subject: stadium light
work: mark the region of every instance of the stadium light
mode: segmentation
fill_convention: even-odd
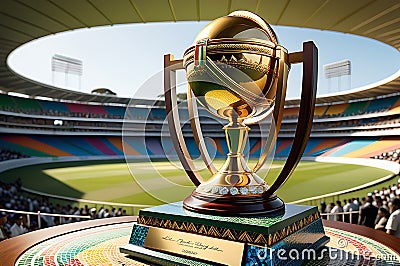
[[[348,76],[348,89],[350,89],[351,83],[351,61],[347,59],[346,59],[344,60],[343,60],[324,65],[323,68],[324,68],[324,72],[325,78],[329,79],[328,86],[328,91],[330,91],[330,79],[333,78],[338,78],[338,89],[341,90],[341,86],[340,82],[342,76]]]
[[[81,87],[81,77],[83,73],[83,61],[81,60],[61,55],[55,54],[52,58],[52,75],[53,83],[54,85],[55,73],[57,72],[64,73],[65,75],[65,86],[68,86],[68,79],[69,75],[74,75],[78,76],[79,80],[79,90]]]
[[[351,64],[350,60],[346,60],[348,59],[344,60],[328,64],[324,65],[324,73],[326,78],[341,77],[339,76],[347,75],[351,75]]]

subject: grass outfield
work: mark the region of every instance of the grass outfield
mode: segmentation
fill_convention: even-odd
[[[154,205],[166,202],[180,201],[194,189],[190,181],[182,170],[177,169],[168,162],[164,161],[153,162],[153,166],[147,162],[137,162],[128,164],[136,178],[132,177],[126,163],[122,161],[90,161],[92,162],[54,163],[24,167],[4,172],[0,176],[1,180],[8,182],[21,176],[24,186],[36,190],[48,193],[91,200],[138,204]],[[355,187],[391,174],[387,171],[370,167],[340,164],[315,162],[301,162],[287,183],[280,189],[278,194],[285,202],[289,202],[301,199],[333,192]],[[278,161],[273,163],[266,179],[270,185],[279,172],[284,163]],[[265,176],[265,170],[260,172],[260,176]],[[366,192],[364,190],[360,196],[365,196]],[[203,169],[202,173],[206,175],[207,171]]]

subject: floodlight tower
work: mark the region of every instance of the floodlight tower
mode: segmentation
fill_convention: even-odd
[[[341,77],[347,75],[348,77],[347,82],[348,80],[348,88],[346,89],[350,89],[351,83],[351,64],[350,60],[346,59],[344,60],[343,60],[324,65],[324,74],[326,79],[327,77],[328,81],[328,90],[330,93],[330,82],[331,78],[337,78],[338,82],[338,90],[340,90],[341,86]]]
[[[69,57],[61,55],[55,54],[52,58],[52,82],[54,86],[55,80],[55,72],[64,73],[65,81],[64,86],[68,88],[68,82],[70,74],[78,77],[78,90],[82,89],[81,88],[81,78],[83,71],[83,64],[82,60],[76,59]]]

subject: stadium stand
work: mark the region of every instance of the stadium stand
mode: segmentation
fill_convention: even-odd
[[[328,106],[316,106],[315,108],[314,115],[318,117],[323,117],[325,113],[328,108]]]
[[[25,112],[32,113],[40,113],[42,110],[40,106],[37,101],[25,98],[14,97],[13,99],[17,108],[20,110],[24,110]]]
[[[12,97],[7,95],[1,94],[0,95],[0,107],[2,110],[11,111],[15,110],[16,107]]]
[[[119,208],[106,209],[102,208],[96,209],[94,205],[89,204],[82,208],[74,207],[70,205],[53,204],[47,197],[45,197],[23,193],[22,188],[22,183],[21,179],[17,179],[14,183],[7,183],[0,181],[0,209],[14,210],[12,213],[1,212],[1,215],[7,217],[6,225],[3,225],[4,231],[6,235],[5,239],[13,237],[42,228],[51,227],[56,225],[77,222],[83,219],[83,217],[90,217],[90,219],[100,219],[112,217],[117,217],[126,215],[126,210]],[[29,212],[38,212],[50,214],[75,215],[75,217],[55,217],[43,215],[40,219],[40,228],[38,222],[39,221],[28,219],[27,215],[22,215],[18,213],[18,211]],[[23,231],[16,235],[11,228],[14,223],[17,219],[22,219],[22,225]]]
[[[359,115],[363,113],[365,108],[368,103],[367,101],[361,101],[359,102],[351,103],[345,110],[343,113],[343,115]]]
[[[157,139],[153,138],[150,138],[146,139],[146,144],[147,152],[150,156],[153,155],[164,155],[163,147],[162,147],[160,142]]]
[[[336,146],[337,147],[332,146],[324,153],[320,154],[321,156],[338,157],[364,158],[369,158],[384,151],[400,147],[400,138],[396,137],[385,137],[381,138],[376,138],[352,139],[342,140],[342,143]]]
[[[165,109],[157,108],[153,108],[151,109],[151,113],[150,115],[151,119],[158,120],[164,120],[166,116],[166,112]]]
[[[39,101],[43,111],[56,114],[68,114],[69,111],[67,107],[64,103],[60,102],[52,101]]]
[[[345,143],[349,141],[349,140],[341,138],[324,138],[324,139],[311,149],[310,148],[306,154],[305,152],[305,155],[314,157],[319,156],[334,148],[344,144]]]
[[[346,109],[348,108],[349,104],[337,104],[335,105],[330,105],[325,113],[326,118],[327,117],[336,116],[340,114],[343,114]]]
[[[321,118],[327,118],[349,116],[353,116],[372,113],[381,112],[399,113],[400,109],[400,101],[399,96],[393,96],[377,99],[360,101],[349,103],[332,103],[328,105],[324,105],[316,106],[314,113],[316,117]],[[289,118],[296,118],[299,111],[298,107],[291,107],[284,110],[284,117]]]
[[[371,139],[356,139],[343,144],[332,149],[321,155],[322,156],[339,157],[343,157],[350,153],[365,147],[374,143],[379,139],[375,139],[373,138]]]
[[[123,155],[122,144],[128,155],[136,155],[165,156],[164,149],[169,154],[173,153],[172,142],[168,139],[161,141],[159,137],[149,137],[145,138],[139,137],[125,137],[123,145],[121,137],[89,136],[59,136],[3,134],[0,137],[2,147],[8,147],[27,155],[32,156],[44,157],[49,156],[82,156],[105,155]],[[228,150],[224,138],[213,138],[218,157],[224,157]],[[189,151],[193,156],[200,156],[199,152],[193,138],[187,138],[187,143]],[[251,150],[259,139],[250,139]],[[252,155],[258,152],[259,154],[259,149],[253,149]]]
[[[400,99],[398,99],[394,105],[390,107],[389,111],[387,112],[390,114],[400,114]]]
[[[284,117],[289,118],[293,118],[297,117],[297,116],[299,112],[299,108],[297,107],[292,107],[290,108],[285,108],[283,115]]]
[[[123,155],[121,144],[121,137],[97,137],[61,136],[33,135],[1,135],[0,138],[2,146],[11,148],[24,154],[31,156],[37,156],[41,157],[46,156],[81,156],[104,155]]]
[[[366,158],[372,157],[371,156],[382,152],[400,147],[400,139],[395,137],[384,137],[386,138],[381,138],[375,142],[372,143],[360,149],[354,151],[345,155],[345,157]]]
[[[106,106],[104,107],[107,112],[110,116],[116,117],[123,118],[125,114],[125,108],[121,107],[111,106]]]
[[[127,117],[131,119],[135,119],[146,120],[150,117],[150,120],[151,118],[151,116],[150,116],[151,112],[149,109],[150,108],[142,108],[132,107],[128,107],[126,111],[127,113]]]
[[[370,101],[367,107],[366,107],[364,111],[365,113],[378,112],[386,111],[387,110],[395,104],[397,100],[397,98],[393,97],[388,97],[390,98],[377,99]]]
[[[74,156],[78,158],[102,156],[130,156],[160,158],[176,155],[173,145],[167,134],[160,138],[162,125],[167,117],[161,100],[154,106],[148,106],[139,101],[134,106],[116,105],[101,105],[97,103],[86,103],[32,99],[0,94],[0,161],[31,157],[53,157]],[[397,95],[383,98],[362,100],[355,102],[322,104],[316,107],[312,133],[304,152],[304,157],[320,157],[369,158],[400,163],[400,138],[397,133],[400,127],[400,97]],[[359,200],[351,198],[343,202],[331,203],[320,210],[327,219],[340,220],[375,227],[382,231],[383,211],[387,217],[388,202],[393,198],[400,197],[400,183],[371,192],[364,198]],[[38,196],[27,196],[18,191],[18,184],[7,184],[0,181],[0,194],[4,196],[0,202],[0,208],[8,208],[27,211],[34,210],[64,214],[89,215],[93,218],[98,218],[98,210],[91,212],[90,207],[79,209],[70,205],[62,206],[53,204],[46,198]],[[211,155],[217,158],[225,158],[228,150],[220,121],[211,118],[207,111],[200,108],[199,113],[203,123],[202,128],[204,136],[210,137],[212,141],[205,141]],[[287,158],[291,149],[299,108],[294,106],[284,109],[284,117],[275,148],[275,158],[282,159]],[[200,153],[195,143],[189,123],[186,108],[184,104],[179,111],[182,121],[183,132],[189,152],[193,158],[200,158]],[[258,158],[264,147],[260,139],[260,129],[252,127],[245,152],[252,158]],[[373,204],[382,209],[377,217],[368,217],[376,222],[366,225],[362,210],[367,204]],[[349,201],[357,206],[356,213],[348,214],[337,214],[337,210],[345,211],[349,210]],[[58,224],[60,220],[47,217],[41,222],[44,227]],[[100,210],[109,217],[122,215],[122,210]],[[33,223],[28,226],[24,217],[26,231],[37,230],[37,224]],[[20,200],[12,201],[7,195],[9,190],[14,191],[9,195]],[[63,219],[63,223],[78,221],[73,219]],[[10,214],[10,221],[14,221],[17,217]],[[56,126],[55,120],[63,121]]]
[[[95,104],[88,104],[74,103],[55,101],[42,100],[18,97],[2,94],[0,94],[0,110],[7,111],[31,114],[35,114],[59,116],[82,117],[98,117],[121,118],[124,116],[126,107],[118,106],[106,106]]]
[[[0,94],[0,110],[26,113],[43,114],[48,114],[58,116],[95,117],[123,118],[126,108],[123,106],[106,106],[95,104],[87,104],[53,101],[24,98]],[[315,115],[320,118],[328,118],[334,116],[340,116],[357,115],[370,113],[387,111],[394,112],[400,107],[400,100],[398,96],[377,99],[343,104],[333,104],[316,106]],[[165,118],[165,109],[161,108],[152,108],[149,113],[149,108],[141,107],[129,107],[129,112],[132,117],[143,119],[150,117],[150,119],[159,120]],[[284,110],[284,117],[295,117],[298,113],[298,107],[291,107]],[[204,110],[200,110],[200,114],[205,115]]]
[[[1,144],[0,148],[11,150],[30,156],[76,156],[123,155],[121,132],[126,108],[122,106],[113,106],[32,99],[0,94],[0,123],[8,132],[0,135]],[[385,149],[391,149],[396,140],[380,137],[355,137],[350,134],[354,132],[376,132],[380,130],[397,129],[400,125],[400,118],[396,113],[400,108],[400,100],[398,95],[384,98],[356,102],[325,105],[316,107],[313,133],[304,153],[306,156],[355,157],[368,158],[381,152]],[[158,136],[161,128],[160,122],[165,120],[165,109],[161,106],[156,108],[136,107],[128,107],[128,119],[137,120],[127,131],[134,133],[145,128],[147,132],[153,132],[152,136],[127,138],[125,145],[126,151],[131,155],[140,155],[163,156],[174,153],[170,140],[162,142]],[[277,157],[287,157],[291,147],[291,134],[294,133],[298,107],[291,107],[284,110],[285,119],[283,121],[275,152]],[[258,138],[253,138],[251,134],[259,134],[259,130],[255,129],[250,132],[249,151],[251,156],[258,156],[261,151],[261,143]],[[225,156],[227,149],[223,135],[214,139],[217,157]],[[191,129],[186,125],[184,130],[188,145],[193,156],[200,156],[191,135]],[[203,126],[204,134],[213,136],[221,127],[211,120]],[[61,116],[64,117],[62,126],[54,124],[54,120]],[[24,134],[16,130],[26,130],[31,133]],[[200,114],[205,115],[209,114],[201,108]],[[363,114],[377,115],[359,118]],[[93,131],[94,136],[82,135]],[[314,137],[314,133],[327,135]],[[73,136],[68,136],[69,132],[75,132]],[[335,137],[335,134],[342,134],[340,138]],[[60,132],[57,136],[53,136],[54,132]],[[342,135],[349,135],[345,139]],[[184,115],[183,120],[188,119]],[[185,110],[180,111],[184,114]]]
[[[126,151],[127,155],[145,155],[148,153],[146,148],[145,145],[145,139],[143,138],[129,137],[125,137],[124,140],[125,147],[128,147],[128,150]]]

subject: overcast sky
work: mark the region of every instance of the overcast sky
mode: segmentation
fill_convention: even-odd
[[[175,23],[152,23],[128,25],[118,25],[76,30],[48,36],[31,42],[22,46],[13,52],[9,59],[10,66],[18,73],[32,79],[46,83],[90,93],[95,88],[104,87],[116,92],[118,96],[131,97],[151,98],[162,93],[162,83],[155,82],[151,89],[139,89],[145,82],[154,75],[161,77],[161,72],[163,65],[163,54],[172,53],[177,58],[181,58],[183,53],[192,43],[196,35],[208,22],[177,22]],[[347,34],[316,30],[277,26],[273,26],[279,38],[279,42],[291,52],[301,50],[303,41],[314,40],[319,50],[319,70],[318,91],[319,95],[362,86],[378,81],[391,75],[400,69],[400,55],[394,48],[371,39]],[[68,75],[68,85],[64,74],[59,73],[53,74],[51,70],[51,59],[54,54],[62,55],[83,60],[83,72],[80,89],[77,76]],[[352,75],[328,80],[324,77],[323,65],[345,59],[352,60]],[[288,99],[300,96],[301,76],[301,65],[294,65],[289,76]],[[179,78],[180,83],[184,81],[183,71]]]

